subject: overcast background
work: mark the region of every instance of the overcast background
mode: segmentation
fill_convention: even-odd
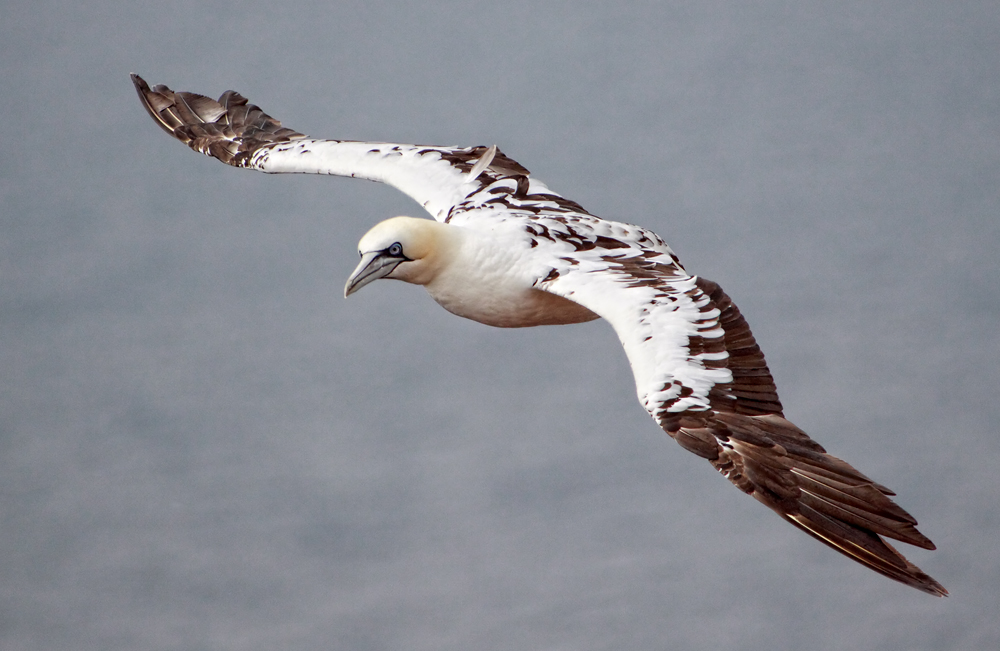
[[[349,3],[32,1],[1,8],[0,179],[0,645],[6,650],[355,649],[359,650],[706,649],[996,649],[1000,644],[1000,438],[1000,327],[1000,5],[996,2],[503,2]],[[171,140],[145,114],[128,80],[132,70],[154,83],[214,96],[236,88],[293,129],[321,137],[500,147],[552,187],[598,215],[650,227],[668,240],[689,270],[719,282],[742,308],[767,356],[789,417],[834,453],[895,490],[939,551],[902,550],[953,593],[940,600],[882,578],[794,530],[661,433],[637,403],[625,355],[607,323],[505,331],[452,317],[415,287],[385,281],[343,300],[359,237],[378,220],[421,209],[390,187],[346,179],[265,175],[228,168]]]

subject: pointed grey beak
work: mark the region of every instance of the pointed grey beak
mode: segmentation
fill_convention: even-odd
[[[407,258],[394,256],[383,250],[363,254],[361,262],[348,279],[344,291],[345,298],[370,283],[389,274],[402,262]]]

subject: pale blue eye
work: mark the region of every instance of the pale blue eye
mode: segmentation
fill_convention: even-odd
[[[402,253],[402,246],[398,243],[393,243],[387,250],[388,254],[394,256],[400,256]]]

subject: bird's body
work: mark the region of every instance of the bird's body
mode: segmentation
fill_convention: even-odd
[[[948,592],[886,543],[882,535],[932,550],[935,546],[915,528],[916,520],[888,498],[894,493],[830,454],[784,417],[774,381],[745,319],[717,284],[688,273],[660,236],[637,226],[602,219],[553,192],[493,146],[457,148],[312,139],[286,128],[231,90],[216,100],[159,86],[152,88],[133,75],[138,94],[154,120],[177,139],[228,164],[273,173],[322,173],[388,182],[418,201],[437,221],[402,216],[377,224],[359,242],[361,262],[344,287],[347,296],[380,277],[422,285],[448,312],[492,326],[515,327],[577,323],[603,317],[615,328],[632,366],[639,400],[658,424],[684,448],[708,460],[725,477],[797,527],[840,552],[893,579],[937,596]]]
[[[538,269],[544,269],[548,251],[530,245],[530,240],[520,225],[497,218],[491,225],[478,222],[442,225],[428,220],[401,217],[381,223],[382,228],[372,230],[377,236],[386,227],[392,227],[390,238],[398,238],[397,231],[401,228],[429,230],[435,237],[433,274],[397,277],[402,280],[422,285],[436,302],[453,314],[495,327],[526,327],[577,323],[597,319],[597,315],[579,304],[534,287]]]

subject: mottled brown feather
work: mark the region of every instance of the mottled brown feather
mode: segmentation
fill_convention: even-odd
[[[255,150],[263,146],[307,137],[303,134],[282,126],[280,121],[268,115],[237,92],[227,90],[217,101],[202,95],[186,92],[176,92],[161,84],[152,88],[138,75],[131,76],[139,97],[150,116],[166,131],[195,150],[212,156],[227,164],[244,167]]]
[[[725,361],[733,376],[732,383],[719,385],[711,391],[711,411],[688,411],[661,418],[661,425],[683,448],[707,460],[732,483],[778,513],[782,518],[839,552],[888,577],[936,596],[948,595],[943,586],[907,560],[879,536],[891,538],[926,549],[934,549],[933,543],[916,529],[917,520],[891,500],[892,491],[876,483],[839,458],[833,456],[783,416],[777,390],[763,355],[739,310],[717,284],[700,278],[697,284],[720,314],[718,321],[724,333],[722,339],[729,356]],[[702,342],[696,342],[696,349],[706,348]]]

